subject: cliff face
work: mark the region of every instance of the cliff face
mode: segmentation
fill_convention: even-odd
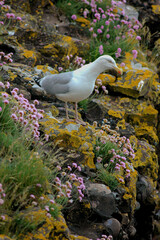
[[[47,157],[51,149],[51,164],[50,171],[55,174],[54,170],[60,165],[63,174],[68,165],[78,168],[75,163],[79,165],[81,169],[77,174],[79,181],[74,183],[74,187],[79,186],[79,202],[71,203],[64,207],[59,206],[59,214],[55,218],[45,214],[47,210],[40,206],[31,206],[27,203],[17,214],[17,219],[23,220],[28,227],[26,231],[14,232],[14,227],[18,225],[20,221],[13,225],[14,209],[6,213],[5,229],[3,219],[1,220],[0,239],[14,239],[33,240],[44,239],[53,240],[104,239],[110,239],[102,235],[111,235],[116,240],[129,239],[142,240],[159,239],[160,234],[159,217],[160,210],[158,174],[159,164],[159,103],[160,87],[157,66],[147,61],[146,52],[139,51],[138,58],[134,58],[130,51],[126,51],[123,56],[123,64],[121,64],[124,74],[117,79],[109,74],[103,74],[99,75],[96,85],[100,82],[108,91],[108,95],[104,94],[101,87],[94,87],[100,91],[99,95],[94,94],[86,101],[79,104],[79,116],[86,122],[86,126],[78,124],[73,121],[65,122],[63,103],[48,95],[40,89],[35,87],[35,75],[40,78],[49,74],[54,74],[63,69],[68,70],[74,69],[74,59],[77,55],[83,58],[90,59],[91,40],[88,29],[92,26],[91,21],[81,16],[72,22],[65,15],[62,10],[58,8],[57,1],[44,0],[32,1],[6,1],[11,7],[11,11],[23,20],[17,23],[13,22],[7,28],[1,28],[0,50],[6,53],[13,52],[13,62],[2,66],[2,83],[9,82],[11,86],[7,93],[18,87],[28,101],[39,100],[39,108],[44,109],[44,118],[39,120],[41,135],[48,135],[51,146],[44,148],[43,162],[47,161]],[[53,191],[55,183],[52,177],[51,186],[44,196],[46,202],[57,198],[58,194]],[[72,119],[74,114],[70,104],[69,115]],[[86,189],[81,189],[83,181]],[[137,51],[141,46],[137,44]],[[2,205],[1,212],[5,212]],[[156,7],[151,7],[154,12]],[[17,103],[13,102],[16,107]]]

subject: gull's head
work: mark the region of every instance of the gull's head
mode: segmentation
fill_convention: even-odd
[[[115,76],[117,77],[121,76],[123,72],[122,69],[118,68],[118,67],[115,61],[111,56],[107,55],[103,55],[101,56],[96,60],[100,66],[103,66],[104,72],[110,73],[110,74]]]

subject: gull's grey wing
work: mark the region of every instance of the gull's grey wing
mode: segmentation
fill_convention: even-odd
[[[71,81],[73,74],[73,72],[64,72],[66,73],[55,74],[46,76],[43,78],[41,80],[40,84],[43,89],[48,93],[52,95],[61,94],[63,94],[69,92],[69,82]]]

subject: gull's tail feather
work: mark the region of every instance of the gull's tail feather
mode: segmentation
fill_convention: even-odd
[[[41,87],[41,77],[37,76],[36,75],[33,79],[37,85]]]

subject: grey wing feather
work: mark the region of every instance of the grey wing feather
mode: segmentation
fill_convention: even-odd
[[[47,77],[42,78],[40,84],[43,89],[48,93],[52,95],[61,94],[69,92],[69,82],[71,81],[73,73],[71,72],[66,72],[64,73],[56,74],[45,76]]]

